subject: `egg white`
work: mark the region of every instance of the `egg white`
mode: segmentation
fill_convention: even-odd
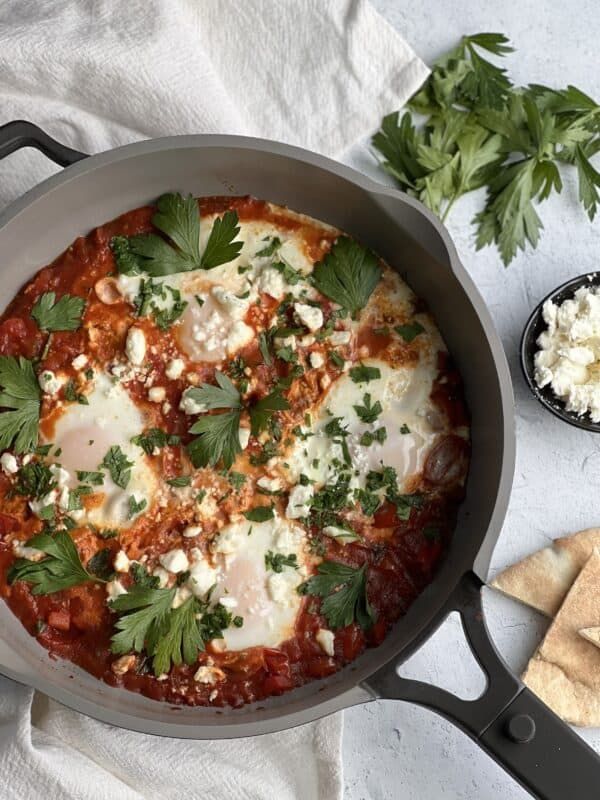
[[[56,422],[50,440],[61,454],[55,459],[68,474],[63,483],[71,489],[78,487],[77,471],[99,471],[102,462],[110,447],[118,446],[133,465],[129,482],[125,490],[113,483],[108,471],[104,469],[104,481],[102,486],[93,486],[94,493],[103,493],[102,502],[88,511],[78,515],[82,522],[89,522],[99,527],[126,528],[134,521],[129,519],[129,498],[133,495],[139,503],[144,498],[148,508],[157,483],[157,478],[142,450],[131,442],[131,438],[143,432],[145,425],[143,414],[123,387],[103,372],[96,372],[93,389],[87,396],[88,405],[76,403],[65,404]]]
[[[363,383],[355,383],[348,373],[343,374],[332,386],[326,396],[311,410],[312,426],[308,431],[313,434],[304,440],[298,437],[283,460],[289,465],[284,473],[288,481],[297,482],[303,473],[314,483],[316,488],[333,479],[339,470],[335,464],[344,461],[342,446],[325,433],[325,426],[335,417],[341,417],[340,425],[348,431],[346,441],[352,464],[352,488],[364,488],[367,474],[370,470],[380,470],[383,465],[396,469],[400,489],[414,475],[422,469],[427,452],[437,434],[430,421],[431,402],[430,395],[437,372],[432,357],[425,355],[417,365],[397,368],[378,358],[365,359],[362,364],[380,369],[380,377]],[[363,406],[366,393],[370,395],[372,405],[379,401],[383,409],[373,424],[362,422],[353,406]],[[384,426],[388,437],[382,444],[375,441],[368,446],[360,445],[363,433],[375,431]],[[404,425],[408,427],[409,433],[400,433]]]

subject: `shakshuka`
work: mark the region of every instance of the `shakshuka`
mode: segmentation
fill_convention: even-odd
[[[104,681],[171,703],[238,707],[331,674],[380,642],[434,575],[450,539],[463,493],[469,461],[469,425],[460,379],[427,307],[379,256],[343,232],[301,214],[251,197],[192,197],[172,192],[81,237],[21,289],[0,319],[0,593],[24,626],[53,656],[68,659]]]

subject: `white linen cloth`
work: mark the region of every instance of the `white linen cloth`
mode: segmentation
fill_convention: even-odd
[[[397,33],[363,0],[123,0],[4,0],[0,5],[0,124],[17,118],[33,121],[64,143],[91,154],[142,138],[191,133],[235,133],[290,142],[329,155],[338,155],[376,127],[382,115],[402,106],[427,76],[427,69]],[[148,798],[276,800],[334,800],[341,796],[341,715],[272,736],[225,742],[198,742],[163,739],[117,729],[83,716],[6,679],[0,678],[0,800],[138,800]],[[41,155],[27,149],[0,161],[0,209],[57,169]]]

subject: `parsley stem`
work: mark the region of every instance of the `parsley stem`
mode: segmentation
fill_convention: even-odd
[[[450,199],[446,206],[444,211],[441,217],[441,223],[445,223],[450,211],[452,208],[456,200],[457,200],[459,196],[456,192]]]

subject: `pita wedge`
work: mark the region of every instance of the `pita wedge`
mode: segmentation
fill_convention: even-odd
[[[524,683],[546,704],[565,721],[581,727],[600,727],[600,649],[579,634],[580,629],[600,626],[600,550],[594,550],[573,584],[539,648],[531,659],[523,676]]]
[[[591,628],[584,628],[579,630],[579,634],[585,639],[595,645],[596,647],[600,648],[600,627],[593,627]]]
[[[600,548],[600,528],[590,528],[566,537],[555,540],[552,546],[544,548],[501,572],[490,584],[494,588],[538,610],[549,617],[555,616],[579,572],[590,556],[595,547]]]

